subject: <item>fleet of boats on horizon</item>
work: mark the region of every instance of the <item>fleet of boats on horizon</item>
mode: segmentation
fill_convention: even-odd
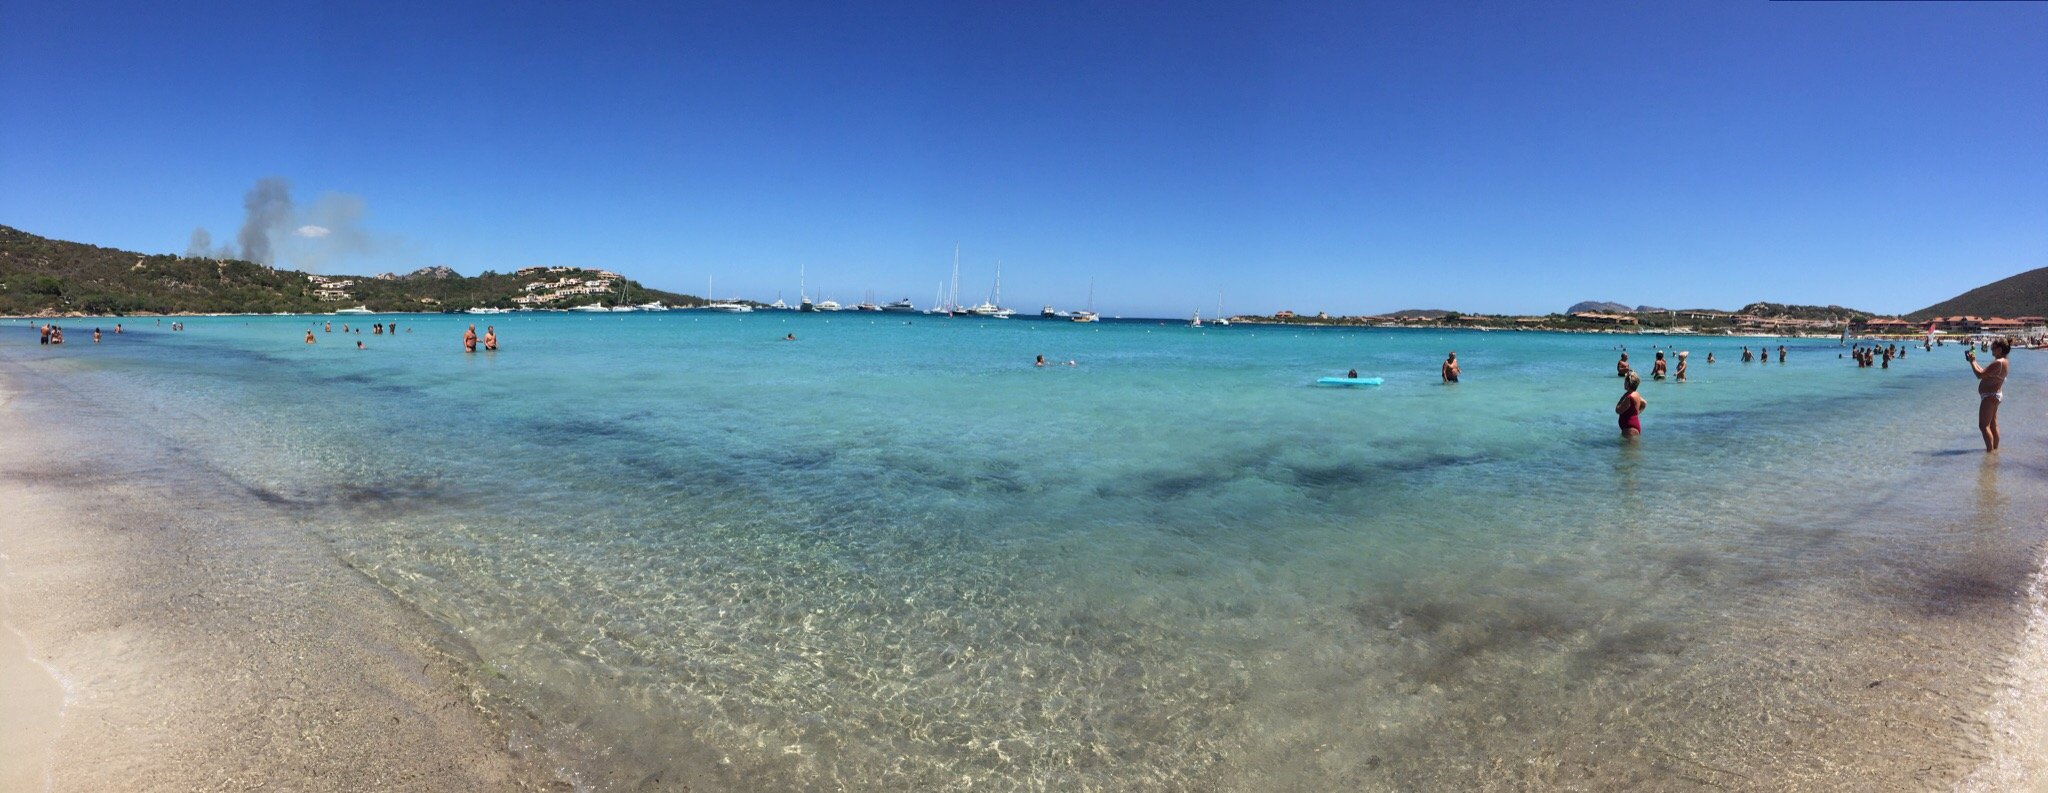
[[[870,292],[861,303],[848,307],[829,299],[813,300],[808,290],[803,267],[799,272],[799,302],[793,306],[786,303],[779,294],[772,303],[760,304],[733,298],[724,299],[708,298],[706,303],[695,307],[669,306],[658,300],[634,305],[626,300],[623,281],[617,304],[606,305],[603,301],[563,308],[521,307],[517,308],[483,307],[469,308],[460,313],[479,315],[526,313],[604,313],[665,312],[675,310],[704,310],[728,313],[752,313],[756,311],[788,311],[804,313],[849,311],[1008,320],[1018,316],[1018,311],[1001,305],[1001,262],[996,263],[993,284],[988,297],[976,305],[962,305],[959,295],[960,266],[959,250],[956,245],[950,282],[941,282],[931,307],[920,309],[907,297],[878,305]],[[1091,278],[1086,308],[1076,310],[1060,310],[1051,305],[1044,305],[1037,315],[1039,319],[1089,323],[1099,322],[1102,317],[1093,309],[1094,284]],[[339,315],[361,315],[387,313],[359,306],[332,312]],[[1232,323],[1222,315],[1222,298],[1219,292],[1216,318],[1206,324],[1227,326]],[[1192,327],[1204,326],[1200,310],[1196,308],[1189,322]],[[707,295],[715,294],[715,281],[707,279]]]

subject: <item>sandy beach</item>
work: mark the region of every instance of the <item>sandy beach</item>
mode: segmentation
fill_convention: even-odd
[[[295,528],[288,507],[271,503],[211,471],[181,467],[175,450],[131,445],[119,449],[42,424],[21,409],[19,381],[0,371],[0,553],[6,554],[0,585],[0,697],[9,703],[0,726],[0,787],[9,790],[550,790],[546,763],[525,748],[520,714],[492,708],[461,681],[468,650],[428,620],[410,611]],[[213,510],[161,509],[209,493],[227,494]]]

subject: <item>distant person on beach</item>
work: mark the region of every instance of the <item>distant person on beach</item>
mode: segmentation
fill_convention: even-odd
[[[305,342],[307,344],[317,344],[314,332],[311,330],[306,331]]]
[[[486,332],[483,338],[483,346],[486,351],[496,351],[498,348],[498,342],[495,333],[494,326],[487,326]]]
[[[1461,370],[1456,358],[1455,351],[1449,353],[1446,360],[1442,366],[1442,381],[1447,384],[1455,384],[1459,382]]]
[[[1631,373],[1632,369],[1628,362],[1628,355],[1623,351],[1617,364],[1617,376],[1622,377],[1626,377]]]
[[[1659,351],[1655,355],[1652,374],[1653,379],[1662,381],[1661,380],[1665,379],[1667,371],[1667,363],[1663,352]]]
[[[2002,399],[2002,388],[2009,372],[2008,356],[2010,349],[2010,343],[2000,338],[1990,346],[1994,359],[1990,364],[1981,366],[1977,364],[1974,350],[1966,351],[1966,358],[1978,380],[1980,403],[1978,415],[1978,425],[1986,446],[1987,453],[1996,451],[2000,443],[1997,415]]]
[[[468,326],[463,338],[463,345],[466,353],[473,353],[476,351],[478,340],[473,324]]]
[[[1622,438],[1633,438],[1641,434],[1642,429],[1639,418],[1640,413],[1646,408],[1646,401],[1638,392],[1640,377],[1631,372],[1624,377],[1625,393],[1615,406]]]
[[[1679,351],[1677,357],[1677,364],[1675,372],[1675,382],[1687,382],[1687,371],[1689,351]]]

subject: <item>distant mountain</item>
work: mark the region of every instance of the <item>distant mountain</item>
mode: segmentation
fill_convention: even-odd
[[[145,254],[41,237],[0,225],[0,315],[182,313],[322,313],[360,305],[382,311],[452,311],[475,307],[564,307],[580,303],[660,300],[678,306],[702,304],[699,298],[647,288],[614,273],[577,268],[528,268],[512,274],[485,273],[470,279],[444,267],[427,267],[406,276],[326,276],[272,268],[247,261]]]
[[[1635,313],[1668,313],[1672,311],[1671,309],[1646,305],[1641,305],[1632,310]]]
[[[1989,317],[2048,316],[2048,266],[2022,273],[1976,288],[1950,299],[1905,315],[1907,319],[1919,320],[1937,316],[1970,316]]]
[[[1623,314],[1632,313],[1633,309],[1626,305],[1614,302],[1596,301],[1585,301],[1574,304],[1566,310],[1565,314],[1572,314],[1584,312],[1591,312],[1615,314]]]

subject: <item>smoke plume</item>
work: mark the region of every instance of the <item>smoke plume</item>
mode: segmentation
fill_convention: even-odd
[[[213,256],[211,233],[203,228],[195,228],[191,235],[185,254],[187,258],[205,258]]]
[[[351,257],[370,257],[398,253],[402,245],[398,239],[374,234],[362,225],[367,209],[362,197],[340,193],[325,193],[301,210],[293,201],[289,180],[274,176],[261,179],[244,194],[245,218],[236,240],[240,247],[225,243],[214,249],[211,234],[204,227],[193,230],[186,252],[187,257],[238,258],[271,266],[287,264],[297,268],[317,272]]]
[[[273,232],[292,225],[293,209],[289,182],[281,177],[267,177],[259,180],[244,196],[245,220],[237,236],[243,259],[269,266],[276,263],[272,237]]]

